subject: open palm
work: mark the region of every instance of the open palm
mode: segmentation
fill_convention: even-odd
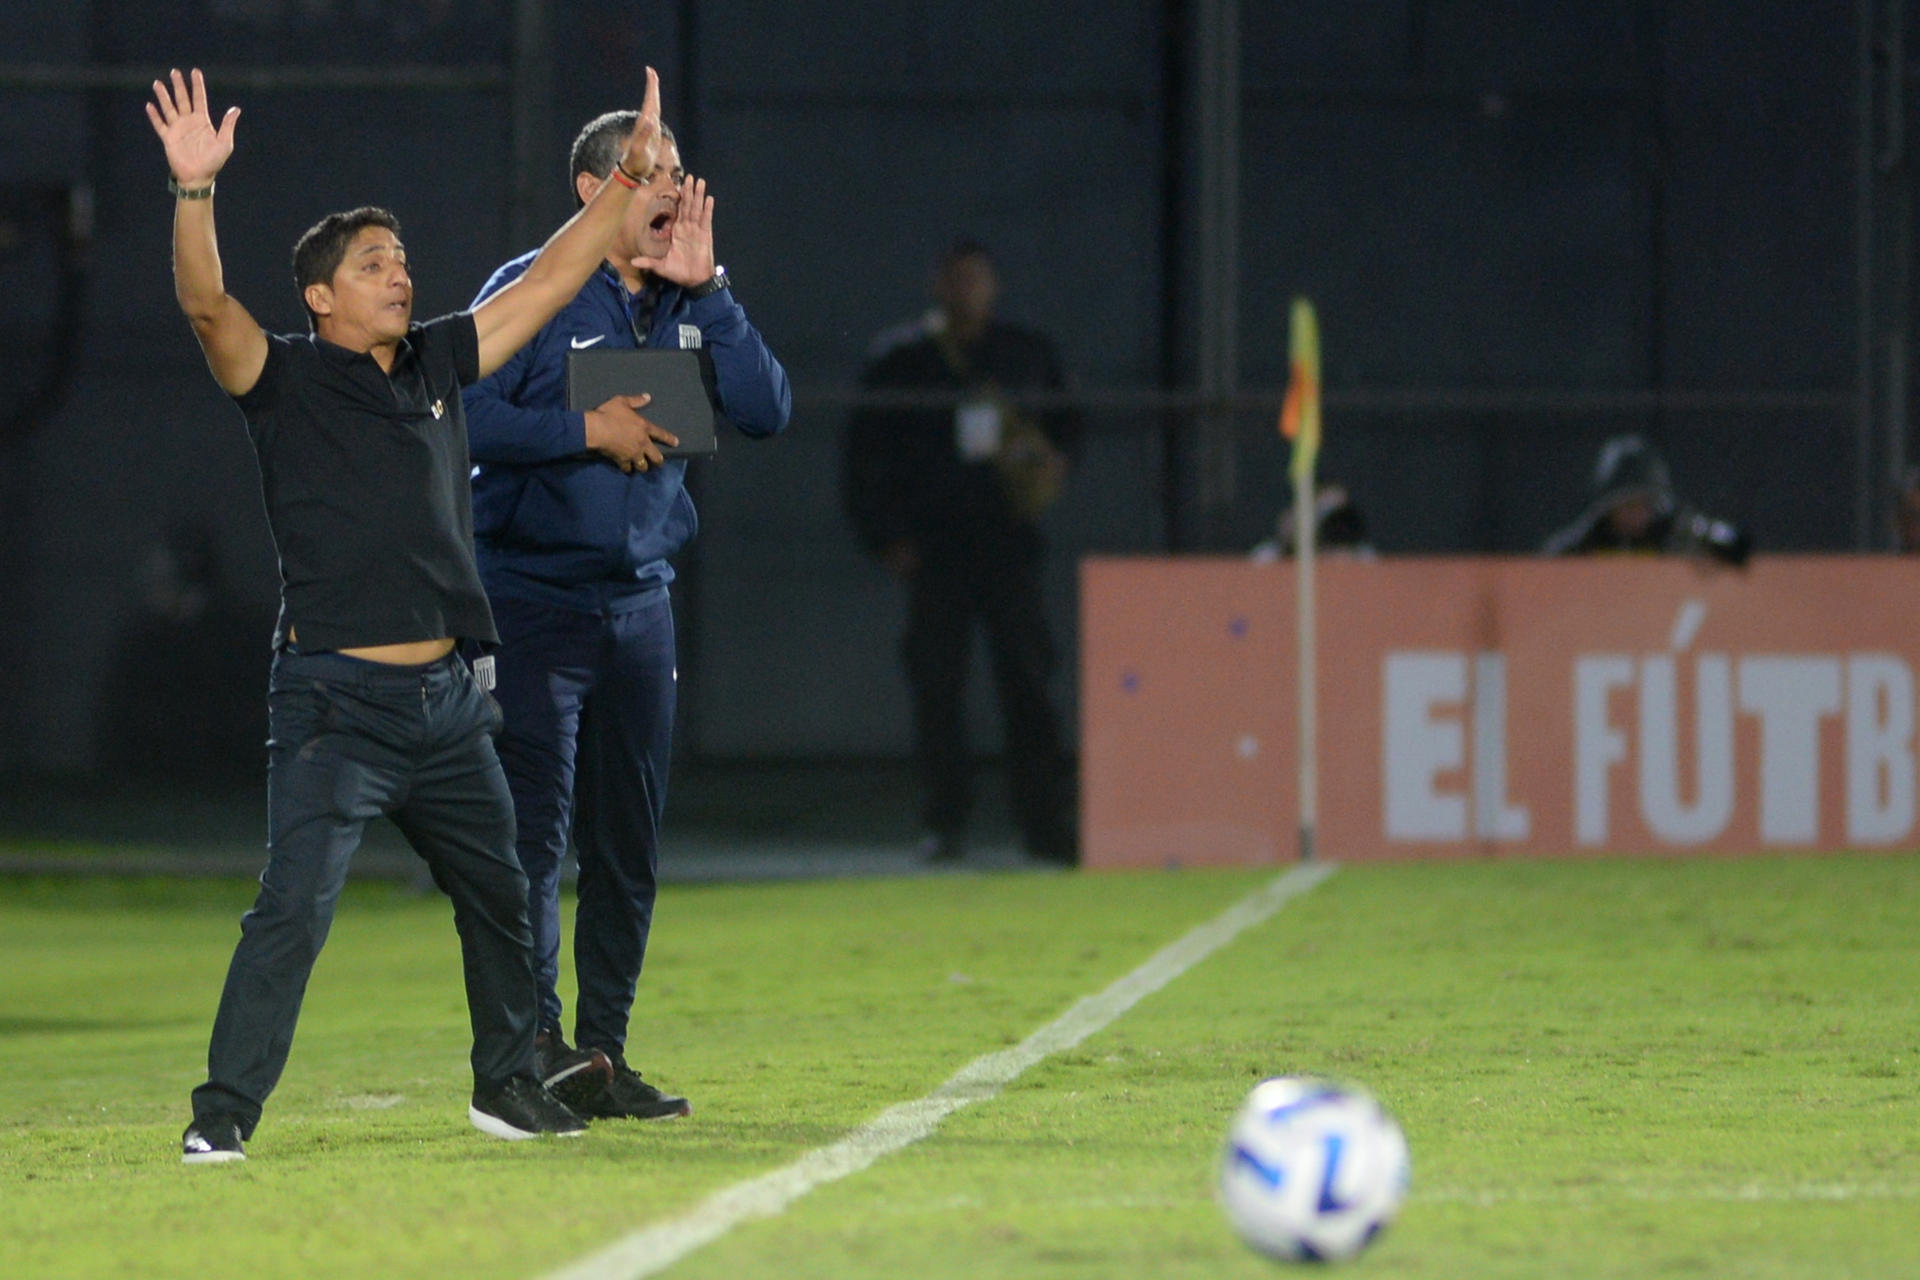
[[[157,80],[153,83],[155,103],[146,104],[146,112],[163,144],[171,172],[178,183],[188,186],[209,182],[224,165],[234,149],[234,131],[240,108],[228,108],[217,130],[212,123],[203,75],[197,68],[191,71],[191,89],[177,68],[170,73],[171,85]]]
[[[681,183],[679,204],[668,252],[660,259],[636,258],[634,263],[673,283],[688,287],[703,283],[714,275],[715,267],[712,229],[714,201],[707,193],[706,181],[688,176]]]

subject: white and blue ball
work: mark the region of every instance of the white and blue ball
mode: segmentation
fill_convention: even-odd
[[[1311,1077],[1277,1077],[1256,1085],[1233,1121],[1222,1157],[1218,1184],[1221,1203],[1235,1231],[1252,1249],[1284,1261],[1342,1261],[1356,1256],[1392,1221],[1404,1200],[1411,1176],[1408,1148],[1400,1126],[1373,1097],[1356,1087]]]

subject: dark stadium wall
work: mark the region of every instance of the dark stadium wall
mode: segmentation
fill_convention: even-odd
[[[1239,377],[1244,389],[1273,392],[1283,382],[1287,298],[1308,292],[1319,302],[1331,401],[1325,468],[1353,486],[1384,551],[1527,551],[1579,504],[1595,446],[1621,428],[1654,434],[1690,497],[1753,526],[1764,549],[1840,549],[1850,545],[1854,30],[1792,5],[1755,14],[1730,0],[1529,4],[1362,0],[1345,5],[1243,4]],[[582,119],[633,98],[640,63],[659,65],[690,167],[712,181],[721,254],[752,317],[787,364],[799,394],[787,438],[726,449],[697,479],[704,531],[682,567],[687,749],[714,757],[902,753],[907,719],[894,657],[899,599],[842,525],[837,487],[845,395],[873,333],[923,310],[930,255],[962,232],[991,244],[1003,266],[1006,314],[1054,334],[1080,387],[1148,389],[1191,348],[1192,135],[1190,37],[1198,5],[1181,0],[931,3],[544,4],[545,60],[514,64],[520,3],[376,7],[359,4],[12,0],[0,21],[7,61],[18,66],[495,66],[537,79],[533,155],[549,155],[522,213],[544,232],[568,211],[560,156]],[[239,417],[214,387],[171,298],[163,167],[133,85],[59,91],[11,76],[0,90],[0,183],[86,181],[96,194],[98,253],[74,392],[24,447],[3,455],[25,507],[3,513],[25,562],[6,564],[0,768],[84,769],[95,760],[100,688],[137,602],[142,553],[183,521],[211,527],[236,594],[258,609],[273,599],[276,572]],[[273,329],[303,327],[287,268],[289,245],[319,213],[368,200],[396,209],[414,256],[422,316],[462,307],[495,264],[528,246],[513,235],[514,132],[506,89],[309,89],[221,83],[213,96],[244,106],[237,157],[221,181],[220,223],[230,287]],[[1067,644],[1061,691],[1071,696],[1074,562],[1082,552],[1155,551],[1168,536],[1160,414],[1103,397],[1071,492],[1049,518],[1055,629]],[[1210,549],[1242,550],[1266,534],[1280,502],[1280,446],[1264,410],[1242,415],[1234,494]],[[1580,395],[1661,389],[1788,393],[1787,406],[1593,410]],[[234,697],[260,696],[267,635],[256,669],[237,675]],[[984,686],[977,701],[983,744],[995,741]],[[1409,389],[1461,393],[1450,401],[1381,395]],[[0,324],[30,323],[20,301],[8,300]]]

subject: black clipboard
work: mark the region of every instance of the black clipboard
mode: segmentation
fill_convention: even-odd
[[[567,408],[574,411],[593,410],[614,396],[652,395],[652,401],[638,412],[678,437],[678,446],[659,445],[664,457],[706,456],[717,452],[717,415],[700,353],[694,350],[643,348],[574,350],[568,353],[567,382]]]

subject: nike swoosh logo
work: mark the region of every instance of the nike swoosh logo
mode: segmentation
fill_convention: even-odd
[[[603,341],[606,335],[602,334],[583,340],[577,337],[570,338],[570,344],[573,349],[585,349]]]

